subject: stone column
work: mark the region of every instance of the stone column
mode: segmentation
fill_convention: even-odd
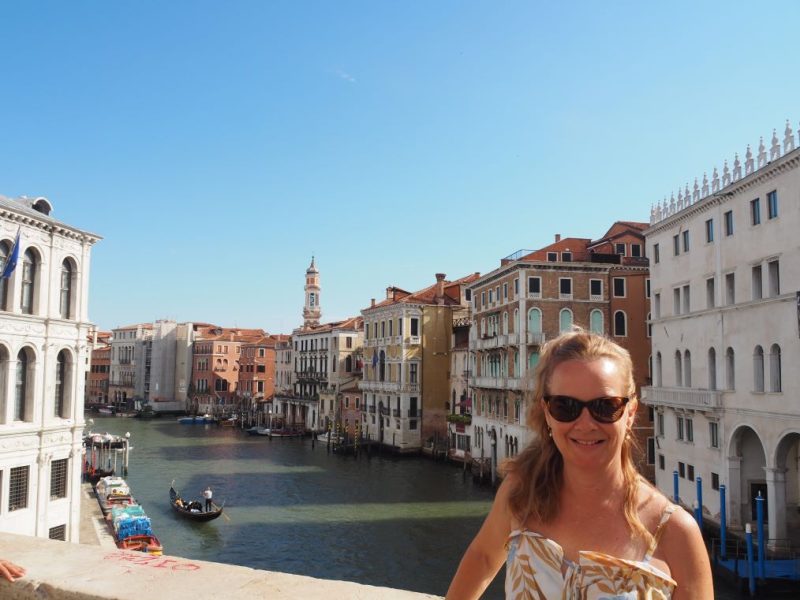
[[[786,513],[786,470],[775,468],[765,468],[766,481],[767,487],[767,513],[769,546],[774,547],[778,540],[784,540],[787,538]]]

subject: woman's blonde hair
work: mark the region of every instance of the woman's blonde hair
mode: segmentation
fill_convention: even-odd
[[[635,404],[636,387],[633,376],[633,365],[628,351],[602,335],[580,330],[576,330],[561,335],[545,344],[534,374],[534,385],[532,393],[528,391],[527,425],[534,434],[534,439],[519,455],[507,461],[503,466],[504,473],[514,476],[517,482],[509,497],[510,508],[515,517],[523,522],[532,516],[536,521],[547,523],[556,517],[559,509],[560,490],[563,482],[563,457],[550,436],[545,417],[543,396],[547,395],[549,382],[556,367],[564,362],[572,360],[594,360],[604,358],[614,361],[620,368],[625,381],[623,393],[631,399],[631,404]],[[633,450],[638,447],[632,435],[626,435],[622,444],[621,457],[625,488],[624,513],[632,534],[640,536],[649,544],[653,538],[638,517],[638,488],[640,477],[632,458]]]

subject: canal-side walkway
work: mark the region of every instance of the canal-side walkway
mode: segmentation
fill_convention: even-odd
[[[150,556],[142,553],[106,548],[91,544],[75,544],[0,532],[0,555],[26,568],[26,576],[13,584],[0,580],[0,596],[5,600],[40,600],[44,598],[68,598],[72,600],[141,600],[145,598],[167,598],[171,600],[240,600],[267,597],[271,600],[294,600],[300,598],[311,600],[421,600],[439,598],[431,595],[340,581],[333,581],[171,556]]]
[[[99,546],[106,548],[116,548],[116,544],[112,535],[105,522],[104,517],[93,488],[90,483],[82,483],[80,492],[81,498],[81,506],[79,534],[79,543],[88,545]]]

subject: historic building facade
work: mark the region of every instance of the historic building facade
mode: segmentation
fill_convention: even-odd
[[[413,294],[396,287],[387,287],[385,299],[361,311],[364,319],[364,375],[359,387],[363,393],[362,416],[364,434],[399,452],[414,452],[439,441],[446,448],[447,420],[450,392],[449,369],[454,317],[467,315],[466,286],[478,278],[477,274],[453,281],[447,281],[444,274],[436,274],[436,283]]]
[[[147,323],[119,327],[112,330],[110,375],[109,382],[109,399],[117,411],[126,411],[134,409],[137,398],[136,391],[136,379],[137,361],[144,367],[143,344],[144,340],[151,337],[152,324]],[[141,401],[141,394],[137,400]]]
[[[501,260],[500,266],[471,284],[473,312],[470,340],[471,363],[470,384],[472,403],[472,457],[487,461],[487,469],[494,474],[503,459],[516,455],[529,441],[530,432],[526,426],[527,392],[533,388],[532,377],[545,341],[577,326],[607,335],[631,352],[637,389],[649,382],[649,351],[647,317],[648,262],[644,255],[643,223],[617,222],[598,240],[556,237],[553,243],[537,251],[521,250]],[[642,449],[637,461],[642,472],[652,478],[653,441],[651,411],[641,405],[634,429]]]
[[[650,228],[645,232],[651,263],[653,385],[645,389],[646,402],[656,409],[657,460],[656,483],[670,497],[675,493],[674,478],[681,503],[691,507],[697,500],[697,487],[701,480],[703,511],[719,519],[722,485],[726,486],[728,522],[739,526],[754,520],[757,495],[764,496],[769,535],[772,545],[791,537],[800,538],[800,427],[800,380],[792,371],[800,362],[800,248],[798,241],[800,223],[800,153],[788,122],[782,146],[775,132],[769,150],[761,143],[755,158],[748,146],[743,165],[737,156],[730,171],[726,161],[721,180],[715,167],[710,185],[707,177],[690,192],[689,186],[674,199],[652,208]]]
[[[46,198],[8,198],[0,196],[0,273],[6,275],[0,279],[0,529],[7,532],[72,541],[79,539],[80,493],[85,372],[90,352],[88,310],[89,269],[91,249],[100,237],[50,217],[52,206]]]

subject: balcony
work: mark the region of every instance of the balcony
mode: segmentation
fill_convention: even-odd
[[[421,340],[420,336],[416,335],[417,336],[411,335],[413,336],[410,336],[405,339],[405,343],[409,345],[419,345],[421,341]]]
[[[507,387],[508,381],[506,377],[479,376],[470,379],[470,385],[481,388],[506,389]]]
[[[722,391],[685,388],[642,387],[642,398],[645,403],[652,406],[664,406],[700,410],[713,410],[722,408]]]
[[[470,425],[472,421],[472,416],[468,414],[463,415],[459,414],[448,414],[446,418],[447,422],[453,423],[457,424]]]
[[[603,295],[604,294],[590,294],[589,298],[591,302],[592,301],[600,302],[604,300]]]
[[[519,334],[517,333],[509,333],[511,334],[507,334],[507,338],[506,343],[508,345],[515,345],[519,343]]]
[[[540,346],[544,344],[546,338],[544,332],[529,332],[525,335],[527,335],[527,344],[530,345]]]
[[[406,392],[415,393],[419,392],[419,384],[415,382],[411,383],[406,382],[400,386],[400,391]]]

